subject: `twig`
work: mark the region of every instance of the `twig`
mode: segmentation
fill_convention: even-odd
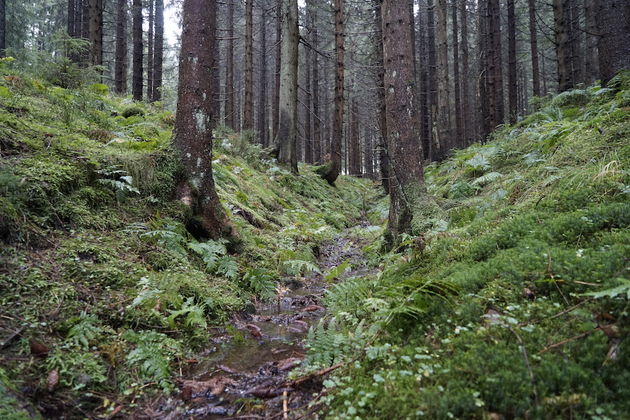
[[[288,394],[286,390],[283,393],[283,399],[282,397],[283,403],[283,417],[284,419],[288,419]]]
[[[4,349],[6,347],[26,329],[26,327],[22,327],[12,333],[0,346],[0,349]]]
[[[526,349],[525,345],[522,339],[518,333],[510,326],[509,329],[516,337],[519,343],[519,346],[523,355],[524,360],[529,374],[531,383],[532,385],[535,402],[536,407],[538,407],[539,403],[535,377],[529,359],[528,353]]]
[[[573,341],[580,339],[589,335],[601,329],[600,327],[597,327],[593,329],[578,335],[548,346],[541,350],[536,354],[540,355],[543,354],[548,351],[552,349],[556,348]]]

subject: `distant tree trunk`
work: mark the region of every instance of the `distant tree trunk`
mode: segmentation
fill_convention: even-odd
[[[103,4],[102,0],[89,0],[89,30],[90,52],[90,64],[95,65],[102,65],[103,61]]]
[[[490,50],[491,46],[489,28],[490,18],[488,14],[488,0],[482,0],[479,2],[478,13],[479,69],[478,91],[479,89],[479,116],[480,135],[482,142],[489,135],[493,128],[491,127],[492,119],[490,104],[491,96],[490,91],[491,67]]]
[[[461,40],[462,62],[462,71],[463,75],[462,80],[462,111],[463,119],[464,141],[464,145],[467,146],[471,143],[472,137],[472,128],[470,123],[471,117],[470,109],[471,99],[471,93],[469,83],[470,72],[468,38],[468,23],[467,0],[459,1],[461,20]]]
[[[449,108],[450,104],[448,56],[447,16],[447,5],[446,0],[438,0],[437,5],[437,29],[436,33],[438,46],[438,65],[437,69],[438,75],[438,102],[437,117],[438,133],[437,144],[438,158],[440,159],[445,157],[451,146],[451,132]]]
[[[428,56],[429,102],[429,127],[430,141],[429,160],[432,161],[437,158],[439,150],[437,130],[438,100],[437,61],[435,27],[435,0],[428,0],[427,17],[427,34]]]
[[[81,29],[81,37],[85,40],[90,40],[89,26],[90,28],[90,18],[89,20],[90,12],[90,0],[82,0],[81,11],[82,15],[81,24],[80,31]],[[87,61],[90,59],[90,52],[88,51]]]
[[[541,96],[541,90],[540,73],[539,64],[538,43],[537,38],[536,15],[536,0],[528,0],[530,42],[532,62],[533,91],[533,96]]]
[[[273,107],[272,111],[273,121],[272,119],[274,141],[277,141],[279,129],[280,86],[281,82],[280,76],[281,72],[282,56],[281,48],[282,44],[281,40],[282,38],[282,20],[283,16],[282,11],[283,0],[276,0],[276,7],[277,16],[276,25],[276,32],[275,71],[275,93],[273,99]]]
[[[0,0],[0,59],[6,55],[5,50],[6,52],[6,9],[5,0]]]
[[[140,102],[143,98],[143,29],[142,0],[133,0],[133,68],[132,87],[133,99]]]
[[[154,0],[149,0],[149,16],[148,23],[147,46],[147,60],[146,64],[147,74],[147,88],[146,97],[149,102],[152,98],[153,89],[154,55],[154,43],[155,41],[154,36],[155,14],[155,5]]]
[[[597,35],[598,31],[596,19],[597,9],[595,0],[584,0],[586,40],[585,44],[586,48],[585,53],[585,79],[586,83],[593,83],[599,76],[599,65],[598,58]]]
[[[184,0],[183,11],[183,27],[179,68],[179,83],[174,144],[182,159],[186,177],[186,181],[178,187],[178,195],[183,202],[190,203],[194,218],[188,228],[195,236],[216,238],[232,232],[230,226],[215,189],[212,172],[213,95],[211,77],[206,77],[214,63],[215,46],[216,2],[201,0]]]
[[[76,33],[76,0],[68,0],[67,5],[67,32],[70,37],[75,38],[77,34]],[[5,10],[5,0],[0,0],[0,7],[2,7],[1,11],[4,16]],[[5,30],[6,26],[3,26],[2,35],[3,37],[5,34]]]
[[[237,131],[236,121],[235,96],[234,73],[234,4],[234,0],[227,0],[227,30],[226,73],[226,80],[225,84],[226,96],[225,107],[226,125],[232,129]]]
[[[390,164],[388,155],[387,144],[388,142],[385,97],[385,90],[384,79],[385,75],[383,50],[382,23],[382,17],[381,0],[373,0],[375,8],[375,66],[378,72],[377,77],[377,108],[379,117],[378,120],[380,139],[378,146],[379,156],[379,168],[383,187],[386,194],[390,193]]]
[[[597,24],[600,36],[598,40],[600,80],[605,84],[614,77],[615,73],[622,69],[630,69],[630,3],[626,0],[609,0],[600,4],[600,9],[597,15]]]
[[[243,125],[243,130],[250,130],[254,128],[253,113],[253,0],[246,0],[245,5],[245,87],[245,91]]]
[[[382,6],[382,14],[385,74],[385,93],[388,145],[394,175],[391,180],[391,195],[388,232],[389,243],[395,242],[401,233],[413,234],[419,220],[415,219],[414,214],[418,212],[426,195],[424,187],[422,161],[417,157],[421,155],[417,115],[414,105],[415,84],[413,43],[410,38],[411,34],[409,28],[412,18],[408,5],[397,0],[384,0]]]
[[[518,112],[518,90],[517,67],[516,42],[516,27],[515,0],[507,0],[508,30],[508,81],[509,123],[513,125],[516,121]]]
[[[501,13],[499,0],[488,0],[489,40],[489,59],[490,63],[489,68],[488,88],[490,93],[489,109],[491,110],[490,130],[494,130],[498,126],[504,122],[504,104],[503,73],[501,31]]]
[[[128,9],[127,0],[117,0],[117,13],[116,36],[115,69],[115,91],[120,94],[125,94],[127,91],[127,78],[128,56],[127,33],[127,11]]]
[[[306,48],[305,55],[305,98],[304,105],[305,109],[304,132],[304,162],[311,164],[314,162],[313,153],[313,137],[311,119],[312,121],[312,96],[311,59],[312,52],[310,48]],[[307,32],[311,31],[310,17],[309,20],[309,27],[307,28]],[[308,41],[310,44],[310,39]]]
[[[570,9],[569,0],[554,0],[553,4],[554,18],[554,30],[556,49],[558,77],[558,88],[560,92],[573,88],[574,84],[571,59],[572,59],[570,32],[570,21],[569,17]]]
[[[151,99],[155,102],[161,100],[162,95],[163,73],[164,39],[164,0],[156,0],[155,13],[155,31],[154,56],[153,85]]]
[[[569,3],[570,4],[569,15],[571,29],[570,32],[570,36],[572,72],[572,77],[575,86],[576,85],[584,82],[584,64],[585,66],[584,53],[585,53],[582,41],[583,37],[583,30],[581,24],[581,16],[579,2],[578,0],[570,0]]]
[[[461,148],[465,145],[464,138],[464,132],[463,115],[461,103],[460,77],[459,58],[459,31],[457,11],[457,2],[453,1],[451,5],[452,17],[453,55],[454,96],[456,131],[456,142],[453,144]]]
[[[356,97],[353,97],[351,101],[349,117],[350,122],[349,126],[348,145],[348,174],[352,176],[362,176],[361,161],[361,152],[359,132],[359,126],[358,109],[356,101]]]
[[[259,98],[258,121],[258,130],[261,144],[264,148],[268,146],[268,126],[267,93],[267,27],[265,7],[261,7],[261,12],[260,23],[261,27],[260,34],[261,39],[260,44],[260,71]]]
[[[282,62],[280,88],[280,103],[278,140],[278,161],[289,166],[293,172],[297,174],[297,138],[298,134],[297,127],[298,79],[298,48],[299,40],[298,17],[298,7],[297,0],[283,0],[282,42]]]
[[[345,48],[344,43],[344,0],[335,0],[335,44],[336,60],[335,83],[335,95],[334,102],[335,106],[334,115],[334,120],[332,132],[330,161],[327,170],[323,175],[324,179],[330,184],[334,184],[340,173],[342,168],[342,148],[343,134],[344,112],[344,80],[345,76],[344,59]]]
[[[314,163],[322,163],[322,134],[320,117],[319,94],[320,87],[319,78],[319,64],[318,55],[315,51],[312,55],[312,73],[313,77],[312,82],[312,86],[313,128],[313,157]],[[310,3],[310,7],[313,31],[311,41],[313,48],[318,49],[319,41],[319,36],[317,24],[317,7]]]

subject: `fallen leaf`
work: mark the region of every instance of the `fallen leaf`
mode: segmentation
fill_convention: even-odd
[[[247,324],[244,326],[248,329],[252,336],[259,338],[263,337],[262,336],[261,328],[253,324]]]
[[[282,371],[285,371],[293,369],[301,364],[302,360],[302,359],[297,358],[294,357],[286,359],[277,362],[278,364],[278,369]]]
[[[303,311],[308,312],[313,312],[321,310],[325,310],[325,308],[321,306],[317,305],[309,305],[303,309]]]
[[[47,388],[49,392],[53,392],[58,385],[59,383],[59,373],[57,369],[50,371],[47,378]]]
[[[48,354],[50,350],[47,346],[37,341],[32,339],[29,343],[30,350],[31,354],[37,357],[46,357]]]
[[[213,395],[220,395],[224,391],[226,386],[236,383],[231,379],[223,376],[214,378],[207,381],[202,381],[186,380],[182,381],[182,399],[185,401],[189,401],[193,396],[209,392]]]

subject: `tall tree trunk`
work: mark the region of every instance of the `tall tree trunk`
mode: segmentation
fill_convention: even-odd
[[[533,95],[538,97],[541,96],[541,87],[539,63],[538,44],[537,38],[536,15],[536,0],[528,0],[529,25],[530,39],[530,43],[532,63],[533,91]]]
[[[253,113],[253,0],[246,0],[245,9],[245,84],[245,91],[243,125],[243,130],[250,130],[254,128]]]
[[[509,123],[512,124],[516,123],[518,112],[518,91],[517,66],[516,43],[516,27],[515,0],[507,0],[508,28],[508,83]]]
[[[597,15],[597,24],[600,36],[598,40],[600,78],[605,85],[620,69],[630,69],[630,3],[626,0],[610,0],[600,4],[600,9]]]
[[[6,45],[6,7],[5,0],[0,0],[0,58],[5,57]]]
[[[585,43],[585,81],[589,84],[594,82],[598,78],[599,72],[598,52],[597,41],[598,37],[596,35],[598,32],[596,20],[597,9],[596,4],[596,0],[584,0],[586,40]]]
[[[381,0],[373,0],[375,11],[375,66],[377,69],[377,105],[378,115],[379,137],[378,151],[379,153],[379,168],[382,185],[386,194],[390,193],[390,165],[387,147],[388,140],[387,135],[387,126],[385,101],[384,68],[382,25],[382,17]]]
[[[489,107],[491,111],[490,129],[493,130],[498,126],[504,122],[504,116],[505,112],[504,107],[503,70],[502,52],[501,31],[501,17],[500,4],[499,0],[488,0],[489,33],[490,37],[490,56],[489,80],[490,100]]]
[[[471,93],[469,83],[470,68],[469,61],[468,32],[468,21],[467,0],[464,0],[459,2],[461,20],[461,41],[462,63],[462,71],[463,75],[462,80],[462,113],[463,117],[464,145],[467,146],[471,143],[472,137],[470,120],[471,120],[470,106],[471,102]]]
[[[438,105],[437,56],[435,30],[435,0],[428,0],[427,17],[427,34],[428,56],[429,99],[429,127],[430,143],[429,160],[432,161],[437,158],[439,149],[438,142],[437,125]]]
[[[395,242],[401,233],[418,233],[417,228],[421,222],[415,216],[421,207],[425,196],[422,162],[418,157],[421,153],[417,115],[414,105],[415,84],[413,43],[410,38],[411,32],[409,28],[412,18],[408,5],[397,0],[384,0],[382,6],[382,15],[385,74],[384,78],[387,128],[389,134],[388,145],[394,175],[391,180],[391,194],[388,235],[390,243]]]
[[[151,98],[155,102],[161,100],[163,79],[164,34],[164,0],[156,0],[155,13],[155,31],[154,54],[153,84]]]
[[[77,37],[76,27],[77,13],[77,0],[68,0],[67,5],[67,31],[69,36],[73,38]],[[0,3],[3,13],[5,10],[5,0],[1,0]],[[4,35],[4,29],[3,32]]]
[[[451,146],[451,138],[450,115],[449,111],[450,99],[448,59],[447,13],[447,0],[437,0],[437,29],[436,33],[438,48],[438,65],[437,69],[438,75],[438,112],[437,116],[438,134],[437,142],[438,146],[438,156],[440,159],[445,157]]]
[[[312,55],[312,73],[313,77],[312,82],[312,96],[313,118],[313,157],[314,163],[322,163],[322,134],[320,117],[319,94],[320,87],[319,78],[319,66],[318,53],[314,52]],[[317,11],[316,6],[309,2],[309,9],[311,13],[312,25],[312,36],[311,41],[313,48],[317,50],[319,47],[319,36],[317,24]]]
[[[258,131],[261,145],[264,147],[268,146],[268,127],[267,92],[267,25],[265,8],[264,6],[260,8],[261,12],[260,23],[261,27],[260,34],[261,39],[260,44],[260,69],[259,98],[258,121]]]
[[[361,166],[361,152],[359,132],[359,121],[356,97],[353,97],[351,101],[349,117],[349,135],[347,136],[348,140],[348,174],[354,176],[358,176],[362,175]]]
[[[90,34],[89,30],[90,26],[90,18],[89,20],[90,12],[90,0],[82,0],[81,13],[82,13],[81,28],[80,27],[81,33],[81,37],[85,40],[90,40]],[[90,60],[90,55],[89,57],[90,52],[88,51],[87,59]]]
[[[311,55],[313,54],[310,48],[306,48],[305,55],[305,98],[304,105],[305,109],[304,130],[304,161],[307,163],[312,164],[314,161],[312,123],[312,81],[311,68],[312,60]],[[312,23],[309,16],[308,19],[308,25],[307,32],[312,32]],[[308,41],[310,44],[310,39]]]
[[[429,98],[428,68],[427,43],[426,29],[427,25],[427,10],[426,0],[420,0],[417,16],[418,28],[418,41],[416,45],[417,49],[417,57],[419,84],[419,103],[420,135],[422,143],[423,155],[423,159],[429,159],[430,155],[431,146],[429,124],[429,111],[428,102]]]
[[[93,65],[102,65],[103,61],[103,0],[89,0],[89,24],[90,58],[90,63]]]
[[[282,16],[283,18],[282,10],[283,0],[276,0],[276,11],[277,15],[276,26],[276,36],[275,43],[276,41],[275,58],[275,93],[273,97],[272,118],[273,132],[274,142],[278,140],[277,138],[279,130],[280,86],[281,82],[280,78],[282,59],[282,53],[281,49],[282,45],[281,38],[282,40]]]
[[[365,128],[362,133],[364,151],[363,154],[363,173],[366,178],[370,179],[374,179],[374,161],[373,142],[372,144],[373,139],[371,135],[367,133]]]
[[[133,0],[133,64],[132,91],[134,100],[139,101],[143,100],[143,29],[142,0]]]
[[[234,0],[227,0],[227,31],[226,74],[225,91],[226,96],[225,107],[226,125],[232,129],[237,131],[236,121],[235,96],[234,73]]]
[[[279,127],[278,134],[278,161],[289,166],[293,173],[297,173],[297,139],[298,135],[297,126],[298,80],[298,48],[299,40],[298,17],[298,7],[297,0],[283,0],[282,49],[281,59],[283,64],[281,69]]]
[[[154,40],[155,10],[155,4],[154,0],[149,0],[149,16],[148,23],[147,46],[147,60],[146,64],[147,74],[147,87],[146,98],[150,101],[152,97],[153,89],[154,55],[154,46],[155,38]]]
[[[128,56],[127,33],[127,22],[128,0],[117,0],[117,14],[116,37],[115,68],[115,89],[118,94],[125,94],[127,91],[127,78]]]
[[[344,39],[345,35],[344,30],[344,0],[335,0],[335,43],[336,61],[335,78],[334,119],[332,132],[330,160],[327,170],[322,176],[331,184],[334,184],[340,173],[342,168],[342,148],[343,134],[344,112],[344,86],[345,70],[344,65],[345,47]]]
[[[571,58],[572,58],[571,47],[570,32],[569,5],[569,0],[554,0],[553,4],[554,18],[554,30],[556,49],[558,77],[558,89],[560,92],[565,91],[574,87]]]
[[[570,14],[569,12],[571,27],[571,52],[572,74],[574,85],[584,83],[584,75],[583,77],[585,61],[584,59],[583,34],[583,30],[581,24],[581,17],[579,1],[577,0],[570,0]]]
[[[176,115],[176,123],[174,145],[180,154],[187,179],[178,189],[179,198],[184,202],[190,204],[194,217],[188,227],[195,236],[216,238],[231,233],[231,228],[216,192],[212,172],[212,160],[213,102],[212,81],[208,74],[214,66],[216,14],[216,2],[201,0],[184,0],[183,11],[183,27],[179,68],[178,108]]]
[[[457,2],[453,1],[451,5],[452,17],[453,50],[453,64],[454,86],[456,133],[456,142],[454,142],[454,146],[462,147],[465,145],[464,138],[463,113],[461,103],[460,77],[459,58],[459,31],[457,9]]]
[[[480,137],[482,141],[489,135],[492,129],[491,124],[491,114],[490,101],[491,97],[490,93],[489,84],[491,76],[490,63],[490,44],[489,23],[490,19],[488,15],[488,0],[479,0],[478,15],[479,69],[478,90],[479,102],[479,127]]]

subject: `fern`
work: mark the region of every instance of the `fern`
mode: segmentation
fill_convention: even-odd
[[[351,269],[351,265],[349,261],[346,261],[331,269],[324,277],[325,281],[330,282],[331,282],[337,279],[345,273]]]
[[[319,268],[313,263],[308,261],[298,260],[289,260],[283,262],[283,267],[286,274],[293,276],[298,276],[307,274],[312,273],[322,274]]]
[[[140,333],[129,333],[127,338],[131,342],[136,344],[136,348],[129,353],[126,358],[126,362],[131,371],[137,375],[142,382],[155,382],[166,392],[172,391],[174,387],[171,381],[172,373],[170,365],[173,360],[182,353],[178,342],[170,338],[163,334],[153,331],[145,331]]]
[[[625,297],[626,299],[630,299],[630,280],[621,278],[617,279],[621,284],[615,287],[606,289],[596,292],[585,293],[584,295],[599,299],[607,297],[610,298]]]
[[[216,273],[224,276],[229,279],[234,280],[238,277],[238,270],[239,268],[237,262],[233,258],[228,256],[224,256],[217,261],[216,269]]]
[[[200,256],[206,265],[207,271],[213,272],[216,268],[219,258],[227,254],[227,250],[225,245],[226,241],[224,240],[215,241],[211,240],[203,243],[193,242],[188,242],[188,248]]]
[[[77,323],[69,330],[67,338],[74,346],[84,349],[89,349],[90,345],[96,342],[99,337],[106,331],[106,329],[98,325],[98,320],[95,316],[82,312],[79,317],[79,322]]]
[[[277,283],[274,276],[269,272],[263,269],[255,268],[248,271],[243,278],[249,288],[258,296],[265,300],[272,299],[276,294]]]
[[[476,179],[472,182],[472,185],[478,185],[482,186],[490,183],[495,181],[499,179],[503,176],[501,173],[497,172],[490,172]]]
[[[167,325],[174,329],[176,328],[175,319],[181,316],[185,315],[185,320],[184,322],[186,326],[191,327],[196,326],[204,329],[207,328],[207,323],[204,312],[204,309],[194,303],[194,299],[192,297],[187,299],[179,310],[174,310],[168,311],[172,314],[166,318]]]

